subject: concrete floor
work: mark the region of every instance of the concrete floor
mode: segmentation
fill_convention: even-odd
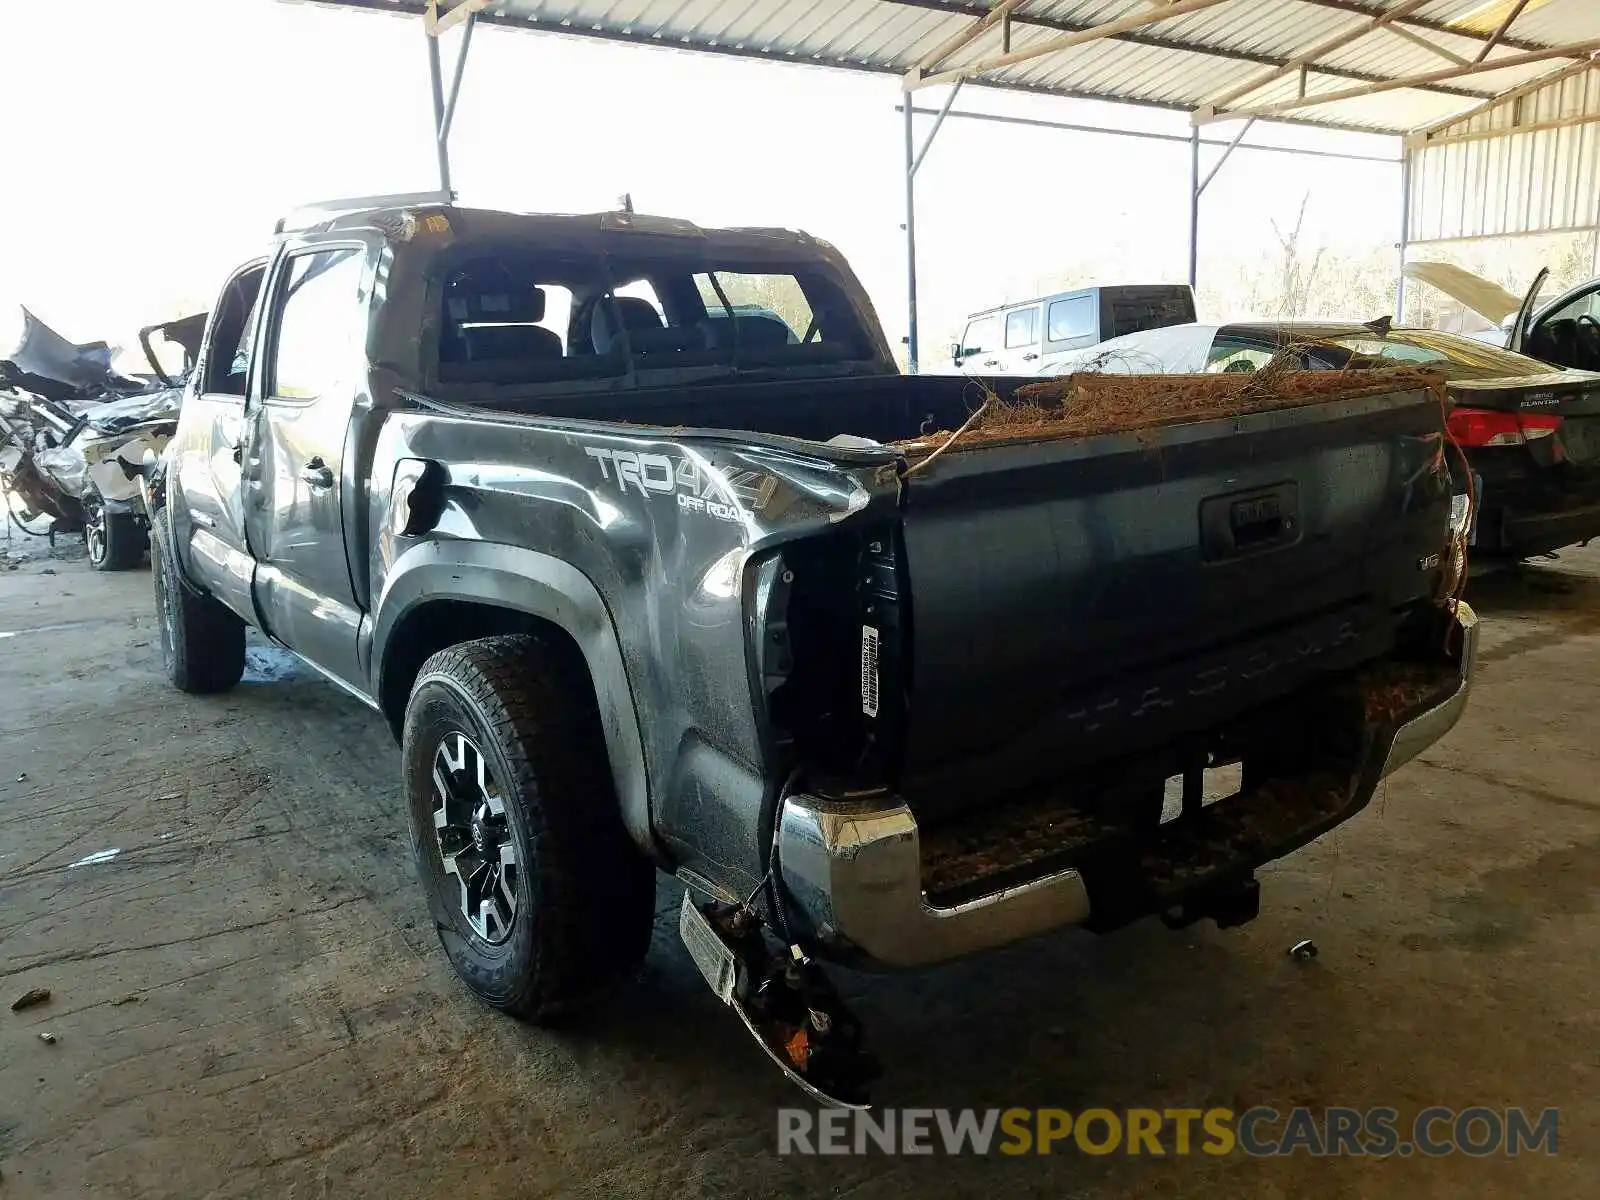
[[[875,1096],[881,1105],[1163,1107],[1513,1105],[1562,1107],[1558,1157],[1354,1160],[1087,1157],[1072,1151],[1046,1159],[777,1159],[775,1108],[802,1102],[702,986],[664,915],[645,974],[602,1024],[558,1034],[525,1027],[482,1008],[457,985],[427,925],[403,836],[395,751],[379,719],[271,651],[254,651],[250,679],[230,696],[205,700],[172,693],[159,678],[147,572],[94,577],[84,563],[34,560],[0,576],[0,1000],[0,1196],[115,1197],[950,1196],[1569,1197],[1592,1194],[1600,1152],[1600,934],[1594,912],[1600,881],[1600,553],[1582,552],[1532,574],[1475,584],[1488,652],[1468,716],[1451,738],[1395,777],[1363,816],[1264,875],[1264,915],[1241,930],[1170,932],[1149,922],[1105,940],[1070,934],[924,975],[845,981],[889,1069]],[[35,985],[53,990],[49,1005],[13,1014],[8,1002]],[[1285,948],[1306,935],[1321,944],[1315,963],[1290,962]]]

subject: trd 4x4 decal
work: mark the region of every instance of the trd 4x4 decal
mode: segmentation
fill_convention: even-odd
[[[645,498],[675,493],[680,509],[705,513],[719,520],[738,521],[744,511],[759,511],[769,502],[777,486],[777,479],[755,471],[741,470],[723,472],[700,464],[685,456],[675,461],[667,455],[587,447],[584,452],[600,464],[602,479],[612,483],[623,493],[633,489]]]

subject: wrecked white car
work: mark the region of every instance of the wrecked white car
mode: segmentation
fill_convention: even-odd
[[[127,570],[141,565],[149,542],[136,471],[148,450],[160,453],[176,427],[184,380],[192,367],[205,314],[144,328],[139,335],[153,374],[131,378],[114,372],[106,343],[72,344],[24,309],[24,335],[18,348],[0,364],[0,483],[23,507],[12,518],[30,522],[41,516],[50,517],[50,533],[83,531],[91,566],[99,570]],[[175,372],[164,367],[152,339],[157,335],[182,352],[182,367]]]

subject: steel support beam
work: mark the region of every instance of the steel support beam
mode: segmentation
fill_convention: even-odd
[[[448,141],[473,35],[477,22],[476,13],[468,17],[464,25],[462,39],[458,51],[451,84],[438,134],[441,141]]]
[[[1397,6],[1333,36],[1294,56],[1283,65],[1214,96],[1198,107],[1202,109],[1220,109],[1240,98],[1248,95],[1296,70],[1302,70],[1301,96],[1305,94],[1303,71],[1317,69],[1316,62],[1322,56],[1362,38],[1421,7],[1430,0],[1402,0]]]
[[[1190,198],[1188,252],[1188,279],[1191,289],[1197,287],[1198,271],[1198,252],[1200,221],[1200,204],[1203,194],[1255,123],[1253,118],[1244,123],[1232,139],[1225,144],[1217,160],[1202,179],[1200,172],[1200,150],[1202,143],[1198,126],[1191,126],[1189,139],[1190,147]]]
[[[1541,132],[1591,124],[1600,123],[1600,112],[1520,125],[1514,125],[1435,137],[1419,137],[1406,139],[1407,147],[1431,147],[1510,138],[1521,134]]]
[[[908,77],[918,77],[923,72],[933,70],[952,54],[970,45],[998,23],[1003,26],[1003,49],[1009,50],[1009,17],[1023,0],[1000,0],[987,13],[974,19],[966,28],[920,59]]]
[[[446,110],[438,39],[425,27],[434,120],[432,130],[436,151],[440,191],[448,194],[453,191],[447,142],[441,132],[445,126]]]
[[[1395,300],[1395,324],[1403,324],[1406,286],[1405,266],[1409,242],[1413,172],[1411,156],[1408,152],[1403,158],[1401,170],[1401,199],[1402,205],[1398,251],[1398,276]]]
[[[962,68],[923,77],[914,84],[908,79],[908,86],[926,86],[937,83],[944,83],[1002,69],[1077,46],[1212,8],[1232,0],[1172,0],[1167,3],[1076,32],[1045,40],[1025,49],[988,58]]]
[[[1229,111],[1197,111],[1193,118],[1198,122],[1232,119],[1248,116],[1275,117],[1301,109],[1359,98],[1428,83],[1454,79],[1561,58],[1586,56],[1600,50],[1600,39],[1590,39],[1582,42],[1504,57],[1495,60],[1452,67],[1429,73],[1311,95],[1269,105],[1249,106]]]
[[[468,20],[490,5],[495,0],[461,0],[441,16],[439,12],[439,0],[428,0],[425,16],[425,22],[429,36],[437,38],[455,26]]]
[[[1592,69],[1598,64],[1586,59],[1525,83],[1477,106],[1467,111],[1445,119],[1407,135],[1407,144],[1428,144],[1427,139],[1435,133],[1472,120],[1527,95]]]
[[[918,160],[914,152],[914,108],[908,103],[903,106],[905,194],[905,223],[907,266],[907,303],[908,307],[907,362],[908,374],[919,373],[919,355],[915,218],[915,172]]]
[[[1527,6],[1530,0],[1516,0],[1505,19],[1494,31],[1481,48],[1474,61],[1480,63],[1485,61],[1498,43],[1499,43]]]
[[[1470,60],[1417,33],[1400,21],[1393,21],[1383,27],[1387,32],[1411,43],[1453,63],[1464,66],[1469,64]]]
[[[913,176],[918,171],[933,143],[961,90],[963,81],[958,80],[949,93],[944,103],[937,112],[934,123],[912,163],[910,169]],[[908,111],[916,111],[907,105]]]
[[[1265,67],[1281,67],[1289,60],[1283,57],[1240,48],[1191,42],[1142,29],[1110,35],[1110,40],[1226,61],[1243,62]],[[1043,16],[1022,9],[1007,15],[1006,24],[1071,34],[1090,29],[1092,25]],[[964,0],[887,0],[898,6],[981,19],[987,11]],[[1378,82],[1384,77],[1371,72],[1328,66],[1320,69],[1319,74],[1355,82]],[[1426,85],[1423,90],[1475,99],[1487,99],[1485,92],[1442,85]],[[1538,45],[1518,43],[1506,38],[1501,44],[1537,50]],[[1380,15],[1353,5],[1345,10],[1370,16]],[[592,31],[563,27],[560,31],[582,36]],[[374,4],[385,0],[344,0],[345,3]],[[1393,29],[1412,23],[1412,18],[1386,26]],[[1470,40],[1481,40],[1478,35],[1465,34]],[[494,14],[486,14],[486,18],[497,20]],[[1310,4],[1320,0],[1302,0]]]
[[[1252,117],[1244,122],[1237,134],[1227,143],[1218,159],[1197,187],[1197,192],[1202,195],[1206,189],[1254,125],[1256,119]],[[1199,138],[1191,139],[1198,144]]]
[[[1187,144],[1190,140],[1189,134],[1175,134],[1010,116],[1002,114],[951,110],[947,115],[952,118],[1013,125],[1025,127],[1163,142]],[[1238,146],[1243,151],[1365,162],[1399,163],[1400,159],[1395,156],[1319,150],[1290,146],[1257,144]],[[1209,138],[1202,136],[1200,140],[1203,146],[1228,147],[1231,139]],[[916,107],[916,115],[936,117],[940,110],[930,107]],[[1359,130],[1365,135],[1371,135],[1371,130]],[[895,112],[902,112],[902,107],[897,105]]]
[[[1197,286],[1198,264],[1199,210],[1202,187],[1199,171],[1200,142],[1198,126],[1192,126],[1190,133],[1190,166],[1189,183],[1190,193],[1188,247],[1188,281],[1192,290]]]
[[[1472,30],[1453,26],[1444,21],[1418,16],[1410,16],[1395,23],[1416,29],[1478,42],[1486,40],[1489,35]],[[1382,7],[1362,0],[1300,0],[1305,4],[1367,16],[1381,15]],[[1504,36],[1500,40],[1501,45],[1521,50],[1532,51],[1546,48],[1542,43]]]

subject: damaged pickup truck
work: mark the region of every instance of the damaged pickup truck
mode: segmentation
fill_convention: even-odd
[[[141,565],[148,541],[137,473],[147,451],[160,451],[176,427],[183,386],[196,354],[206,318],[205,313],[143,328],[139,336],[153,374],[135,379],[115,373],[107,343],[72,344],[24,309],[24,332],[20,345],[0,365],[0,482],[23,503],[22,522],[48,515],[51,533],[83,531],[90,565],[97,570],[126,570]],[[174,374],[164,368],[153,340],[157,336],[183,352],[183,367]]]
[[[1141,380],[1146,410],[1107,402],[1087,425],[1080,407],[998,379],[975,417],[972,380],[899,374],[863,289],[834,249],[801,233],[717,230],[627,213],[525,217],[413,199],[368,207],[322,208],[281,226],[271,256],[236,273],[215,307],[175,438],[148,476],[157,611],[169,680],[185,692],[222,691],[240,680],[248,623],[383,715],[400,743],[415,859],[443,948],[465,984],[491,1005],[534,1020],[558,1019],[630,976],[650,945],[657,869],[686,884],[679,928],[705,978],[791,1079],[831,1102],[862,1104],[876,1065],[824,964],[922,967],[1073,925],[1106,931],[1148,914],[1237,925],[1258,912],[1256,870],[1360,812],[1381,779],[1452,728],[1465,703],[1476,642],[1475,616],[1453,598],[1443,412],[1432,377],[1407,370],[1253,379]],[[1205,772],[1238,764],[1233,794],[1211,800]]]

